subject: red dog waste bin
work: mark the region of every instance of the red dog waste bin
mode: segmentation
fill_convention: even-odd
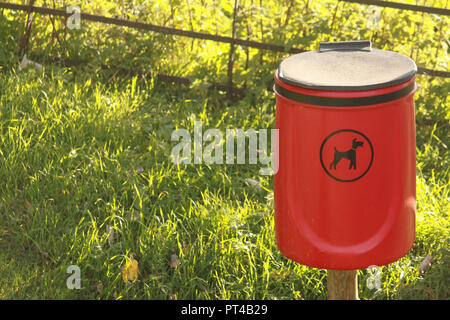
[[[416,89],[414,79],[417,69],[414,61],[403,55],[390,51],[372,49],[370,41],[352,41],[348,42],[321,43],[319,50],[296,54],[282,61],[275,75],[276,111],[276,127],[279,131],[278,154],[278,170],[274,177],[275,211],[275,228],[278,247],[285,256],[301,264],[319,268],[345,270],[360,269],[394,262],[409,251],[414,241],[415,231],[415,124],[413,95]]]

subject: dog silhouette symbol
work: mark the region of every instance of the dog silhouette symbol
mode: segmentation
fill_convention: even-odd
[[[334,158],[329,167],[330,170],[334,168],[336,171],[336,166],[340,161],[342,159],[348,159],[350,162],[348,170],[349,169],[356,169],[356,152],[358,147],[363,147],[363,141],[358,141],[355,137],[352,141],[352,148],[346,151],[338,151],[336,147],[334,147]]]

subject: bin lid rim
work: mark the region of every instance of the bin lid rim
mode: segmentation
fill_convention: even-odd
[[[377,89],[388,87],[405,82],[414,77],[417,71],[417,67],[414,61],[408,57],[399,53],[392,51],[376,49],[368,50],[345,50],[341,49],[320,51],[322,50],[303,52],[289,57],[281,62],[277,70],[277,76],[283,82],[292,85],[309,89],[345,91],[353,91]]]

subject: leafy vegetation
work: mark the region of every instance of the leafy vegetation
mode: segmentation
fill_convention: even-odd
[[[82,22],[81,30],[68,30],[60,19],[35,14],[27,52],[28,57],[45,65],[41,73],[30,67],[19,71],[18,44],[24,32],[26,14],[3,9],[0,22],[0,179],[0,298],[91,299],[326,299],[326,271],[299,265],[283,257],[277,249],[273,228],[272,177],[260,176],[256,165],[202,165],[176,166],[170,160],[172,129],[184,128],[192,133],[195,120],[201,120],[205,128],[270,128],[274,126],[274,96],[269,90],[274,70],[286,54],[236,47],[233,82],[246,89],[245,98],[238,100],[227,100],[224,93],[205,89],[210,81],[226,83],[229,44],[182,38],[94,23]],[[417,141],[417,224],[415,245],[408,255],[394,263],[381,267],[381,290],[369,289],[365,283],[371,274],[366,270],[359,270],[360,299],[448,299],[449,263],[449,125],[448,79],[418,75],[416,99]],[[401,52],[414,58],[419,66],[445,70],[448,62],[448,18],[431,15],[332,1],[241,1],[237,24],[237,37],[315,50],[320,41],[360,39],[372,39],[374,47]],[[70,5],[80,5],[83,11],[222,35],[230,35],[234,1],[137,1],[73,1]],[[190,87],[160,83],[153,77],[121,75],[114,69],[101,68],[105,65],[198,78]],[[139,263],[139,277],[128,285],[123,282],[122,269],[132,255]],[[66,285],[69,265],[78,265],[81,270],[81,290],[69,290]],[[56,58],[88,61],[86,65],[66,68],[49,63]],[[422,274],[418,267],[429,253],[433,258],[431,266]],[[426,5],[445,6],[444,1],[427,1]],[[53,6],[53,2],[36,0],[35,5]],[[248,178],[258,181],[260,187],[247,184]],[[66,6],[69,2],[55,1],[56,8]]]

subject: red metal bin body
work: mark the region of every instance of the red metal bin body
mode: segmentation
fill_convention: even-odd
[[[375,76],[376,82],[371,84],[370,75],[352,74],[370,71],[372,67],[381,72],[385,66],[378,67],[380,56],[370,61],[372,52],[384,56],[385,51],[367,48],[367,42],[333,43],[328,50],[309,52],[318,63],[314,66],[307,58],[302,58],[303,52],[295,56],[301,66],[281,64],[275,76],[276,110],[276,127],[279,131],[278,160],[278,170],[274,178],[275,210],[275,227],[278,247],[285,256],[301,264],[326,269],[360,269],[394,262],[409,251],[414,241],[415,231],[415,178],[416,174],[414,102],[413,97],[416,87],[414,81],[416,67],[413,61],[399,54],[395,56],[404,66],[395,71],[402,74],[389,74],[384,78]],[[340,59],[349,59],[355,70],[348,72],[348,76],[334,80],[332,74],[339,71]],[[302,68],[307,72],[323,72],[327,77],[323,80],[303,81],[311,75],[302,73]],[[328,53],[335,56],[330,64],[327,56],[320,53]],[[386,58],[391,59],[393,53],[389,51]],[[344,61],[341,68],[345,68],[348,62]],[[301,65],[303,61],[308,64],[308,68]],[[357,63],[363,64],[358,70]]]

